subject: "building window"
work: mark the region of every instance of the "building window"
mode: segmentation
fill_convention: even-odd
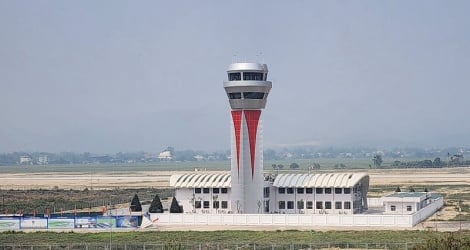
[[[292,201],[288,201],[287,204],[287,208],[290,209],[294,209],[294,202]]]
[[[201,201],[195,201],[195,207],[196,209],[200,209],[201,207]]]
[[[319,201],[317,201],[316,204],[316,209],[323,209],[323,202]]]
[[[264,199],[265,198],[269,198],[270,194],[270,188],[268,187],[264,187],[263,192]]]
[[[302,199],[301,201],[297,201],[297,209],[304,209],[304,202]]]
[[[210,192],[210,189],[208,188],[203,188],[203,193],[207,194],[208,193]]]
[[[342,209],[342,203],[340,202],[335,202],[335,209]]]
[[[263,80],[263,73],[253,72],[243,72],[243,80],[254,80],[259,81]]]
[[[307,201],[306,206],[307,209],[313,209],[313,202],[311,201]]]
[[[303,194],[304,192],[304,188],[297,188],[297,193],[299,194]]]
[[[292,188],[287,188],[287,193],[289,194],[293,194],[294,193],[294,189]]]
[[[232,93],[228,93],[229,100],[230,99],[241,99],[241,92],[236,92]]]
[[[396,206],[395,205],[391,205],[390,208],[391,211],[396,211]]]
[[[284,194],[285,192],[285,188],[279,188],[279,192],[280,194]]]
[[[351,188],[344,188],[344,194],[350,194],[351,192]]]
[[[335,188],[335,194],[342,194],[342,188]]]
[[[322,194],[323,192],[323,188],[316,188],[316,194]]]
[[[220,190],[218,189],[220,188],[213,188],[213,192],[214,194],[218,194]]]
[[[203,204],[203,208],[206,209],[210,208],[210,202],[208,201],[204,201]]]
[[[201,188],[195,188],[195,193],[201,193]]]
[[[228,207],[228,202],[226,201],[222,201],[221,204],[221,208],[223,209],[227,209]]]
[[[332,189],[330,188],[325,188],[325,194],[331,194],[332,193]]]
[[[407,206],[407,211],[412,211],[412,206]]]
[[[263,99],[264,97],[264,93],[262,92],[244,92],[243,95],[244,99]]]
[[[331,202],[330,201],[326,201],[325,204],[325,209],[331,209]]]
[[[228,75],[229,81],[240,81],[241,79],[241,73],[239,72],[237,73],[229,73]]]
[[[228,191],[228,189],[226,188],[221,188],[221,193],[227,193]]]
[[[312,194],[313,192],[313,188],[306,188],[306,193],[308,194]]]
[[[279,209],[285,209],[286,203],[285,205],[285,201],[279,201]]]
[[[213,208],[218,209],[219,207],[219,201],[213,201]]]
[[[344,209],[351,209],[351,203],[349,201],[345,201],[347,202],[344,202]]]

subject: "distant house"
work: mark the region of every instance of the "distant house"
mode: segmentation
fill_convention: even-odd
[[[21,156],[19,160],[20,165],[31,165],[33,164],[32,157],[28,155],[23,155],[25,156]]]
[[[37,163],[40,165],[47,165],[48,163],[48,156],[46,155],[41,155],[43,156],[39,156],[38,159]]]
[[[193,157],[197,160],[195,161],[200,161],[204,160],[204,156],[200,155],[197,155]]]
[[[160,153],[159,154],[158,159],[163,160],[172,160],[173,158],[171,151],[167,150],[164,151]]]

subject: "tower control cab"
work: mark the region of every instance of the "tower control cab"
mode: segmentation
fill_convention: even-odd
[[[227,70],[229,80],[224,82],[224,87],[228,97],[232,109],[265,109],[267,97],[272,86],[272,82],[268,81],[267,80],[268,69],[266,64],[252,63],[232,63]]]

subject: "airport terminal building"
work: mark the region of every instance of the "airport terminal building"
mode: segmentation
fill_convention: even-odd
[[[369,186],[369,175],[362,173],[339,173],[323,174],[280,174],[276,176],[266,176],[263,183],[263,197],[254,204],[258,209],[256,213],[269,214],[273,213],[288,214],[356,214],[367,210],[367,193]],[[236,214],[245,213],[241,207],[239,201],[233,201],[234,196],[231,187],[232,177],[227,173],[188,173],[190,174],[173,175],[170,180],[170,184],[175,190],[175,196],[185,213],[210,214]]]

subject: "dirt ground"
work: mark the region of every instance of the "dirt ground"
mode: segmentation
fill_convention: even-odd
[[[185,173],[188,171],[149,171],[131,172],[127,171],[125,172],[95,172],[91,174],[82,172],[62,173],[0,173],[0,189],[51,189],[55,188],[68,189],[82,189],[89,188],[98,189],[127,188],[138,187],[143,188],[148,187],[152,188],[165,187],[169,187],[169,179],[172,174]],[[386,185],[401,186],[421,186],[462,185],[470,185],[470,168],[444,168],[442,169],[413,169],[379,170],[364,170],[370,175],[370,186],[382,186]]]

